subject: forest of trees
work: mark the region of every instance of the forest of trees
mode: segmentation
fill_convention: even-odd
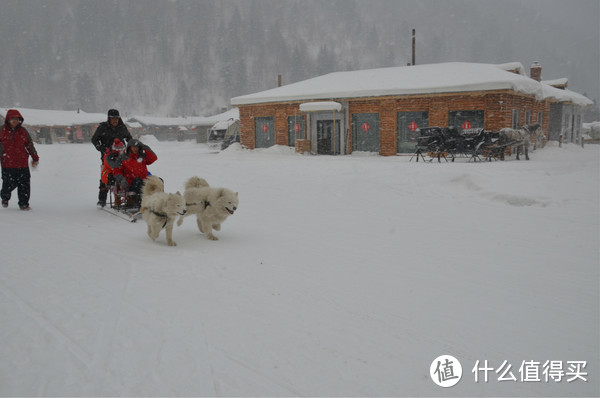
[[[519,60],[527,67],[535,60],[542,62],[544,78],[569,77],[571,89],[586,88],[590,98],[597,98],[598,90],[596,55],[580,36],[585,30],[562,22],[553,15],[536,9],[536,2],[480,2],[329,0],[166,1],[162,0],[57,0],[46,2],[34,0],[3,0],[0,28],[0,105],[55,109],[82,109],[89,112],[104,112],[110,107],[119,107],[123,112],[181,116],[214,113],[227,106],[231,97],[275,87],[279,73],[286,84],[334,71],[403,65],[410,61],[411,29],[417,28],[417,63],[456,61],[499,63]],[[497,15],[516,15],[503,20]]]

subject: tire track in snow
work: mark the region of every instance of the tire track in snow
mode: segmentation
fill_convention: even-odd
[[[108,362],[112,352],[111,347],[115,332],[123,311],[124,299],[130,286],[132,278],[134,265],[130,264],[128,266],[127,276],[120,293],[115,299],[109,312],[109,316],[114,315],[105,324],[100,333],[93,353],[93,359],[88,371],[87,379],[102,383],[106,381],[105,379],[108,368]],[[88,383],[85,394],[87,396],[94,395],[93,391],[96,387],[95,383]]]
[[[44,315],[37,310],[30,304],[7,286],[2,283],[2,292],[10,299],[16,303],[19,308],[23,313],[31,318],[36,322],[47,332],[54,336],[58,340],[66,345],[68,350],[84,365],[88,368],[92,357],[89,353],[88,353],[63,330],[52,322]]]

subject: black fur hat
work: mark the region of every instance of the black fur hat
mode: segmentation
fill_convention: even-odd
[[[120,117],[119,111],[116,109],[109,109],[108,112],[108,118],[115,117]]]

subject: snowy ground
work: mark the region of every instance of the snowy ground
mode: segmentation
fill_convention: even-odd
[[[156,243],[147,238],[144,221],[132,224],[96,209],[99,158],[91,145],[39,145],[40,167],[32,176],[32,212],[19,212],[14,196],[8,209],[0,209],[0,395],[51,395],[370,396],[599,395],[599,184],[600,152],[598,146],[549,148],[532,153],[532,160],[483,163],[409,163],[407,157],[352,156],[338,157],[296,155],[279,148],[251,152],[232,149],[220,154],[209,153],[204,145],[189,143],[153,143],[159,159],[150,170],[165,179],[167,191],[181,190],[187,178],[199,174],[212,184],[240,191],[240,210],[225,222],[218,241],[210,241],[198,232],[192,217],[173,233],[178,247],[167,247],[163,231]],[[491,372],[489,383],[475,382],[472,370],[476,360],[487,361],[496,370],[505,359],[518,380],[521,361],[587,361],[588,382],[497,382],[498,374]],[[443,353],[453,355],[462,362],[463,378],[455,387],[444,389],[434,384],[428,374],[432,360]]]

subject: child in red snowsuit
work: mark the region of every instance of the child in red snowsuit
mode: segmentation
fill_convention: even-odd
[[[127,189],[127,182],[123,174],[123,169],[122,162],[127,159],[126,147],[120,139],[115,139],[111,147],[107,149],[103,159],[103,167],[101,175],[101,181],[107,185],[117,185],[122,189]],[[99,206],[104,207],[106,201],[99,201]]]

